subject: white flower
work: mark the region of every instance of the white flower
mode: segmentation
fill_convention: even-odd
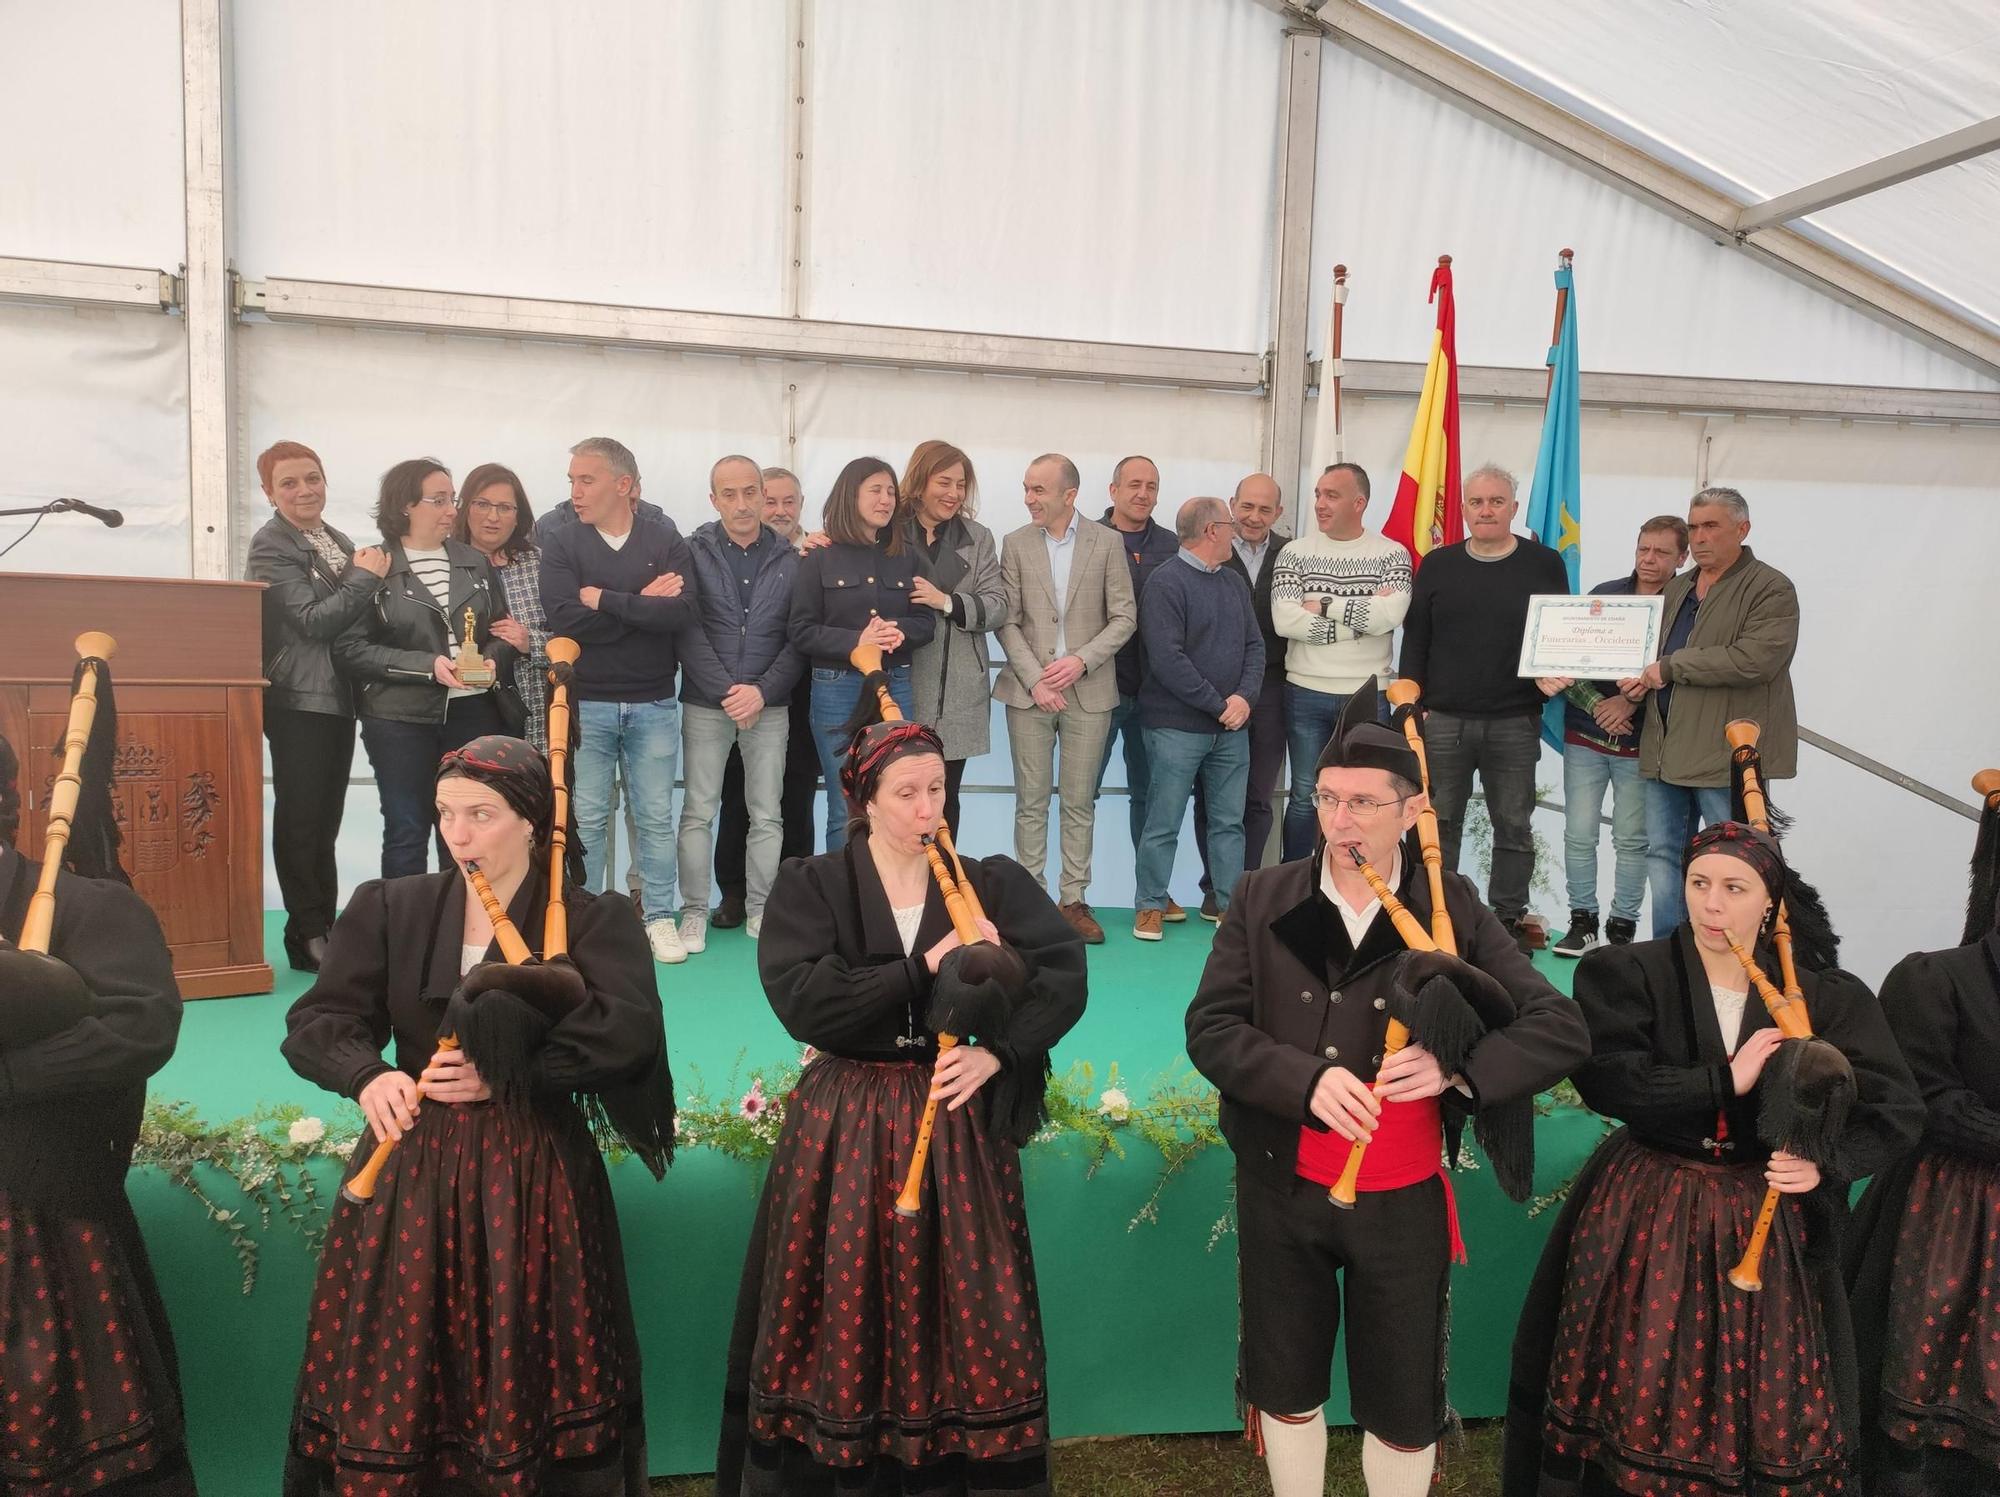
[[[295,1145],[308,1146],[319,1143],[325,1136],[327,1130],[324,1121],[316,1117],[308,1116],[297,1120],[290,1125],[288,1136],[291,1143]]]
[[[1124,1123],[1129,1119],[1130,1103],[1128,1096],[1122,1089],[1115,1087],[1105,1088],[1100,1096],[1098,1110],[1099,1115],[1114,1123]]]

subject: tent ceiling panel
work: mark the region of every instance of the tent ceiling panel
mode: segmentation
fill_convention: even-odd
[[[1107,0],[991,6],[936,5],[929,0],[883,0],[867,6],[820,7],[814,36],[805,314],[816,318],[1220,349],[1265,348],[1283,20],[1252,0]]]
[[[1780,272],[1743,256],[1653,207],[1367,59],[1337,46],[1328,50],[1324,77],[1314,241],[1314,353],[1322,352],[1334,262],[1350,265],[1345,352],[1352,359],[1421,358],[1435,318],[1425,295],[1437,254],[1451,252],[1458,299],[1458,352],[1466,363],[1516,366],[1538,362],[1548,342],[1556,252],[1575,248],[1586,370],[2000,391],[2000,383]]]
[[[172,4],[135,5],[119,0],[67,0],[61,4],[8,4],[0,21],[0,141],[5,141],[5,165],[0,167],[0,254],[39,259],[148,266],[171,272],[184,258],[180,7]]]
[[[588,7],[510,7],[506,24],[468,26],[460,7],[361,0],[336,6],[233,6],[237,226],[236,263],[248,272],[761,314],[781,311],[787,138],[786,9],[781,3],[661,6],[645,0],[601,0]]]
[[[1952,288],[1951,296],[1973,313],[2000,327],[2000,218],[1982,230],[1980,218],[1968,208],[1981,203],[2000,204],[2000,152],[1958,164],[1823,211],[1808,222],[1848,242],[1895,246],[1880,255],[1884,262],[1916,284],[1937,289]]]
[[[1376,0],[1376,9],[1746,202],[1760,202],[2000,114],[2000,11],[1986,0],[1920,0],[1888,7],[1861,0],[1823,0],[1815,5],[1626,2],[1581,7],[1561,0]],[[1921,254],[1925,226],[1891,213],[1876,218],[1805,221],[1884,266],[1902,268]],[[1954,239],[1987,246],[2000,242],[2000,189],[1977,175],[1956,179]],[[1940,283],[1916,282],[1945,302],[1992,319],[1989,269],[1966,265]]]

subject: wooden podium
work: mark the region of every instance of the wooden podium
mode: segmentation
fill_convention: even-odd
[[[121,861],[164,927],[184,997],[205,998],[272,991],[274,974],[263,952],[261,584],[0,573],[0,613],[7,647],[0,654],[0,727],[20,757],[24,816],[20,844],[25,855],[39,858],[48,800],[67,717],[77,635],[102,629],[118,641],[110,666],[119,718],[114,801],[123,836]]]

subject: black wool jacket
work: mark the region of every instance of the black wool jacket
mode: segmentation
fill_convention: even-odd
[[[1348,941],[1345,924],[1320,890],[1318,856],[1243,874],[1218,932],[1186,1020],[1188,1057],[1221,1092],[1221,1127],[1242,1168],[1273,1183],[1285,1183],[1295,1174],[1300,1127],[1324,1129],[1308,1105],[1321,1073],[1338,1064],[1371,1081],[1381,1063],[1395,960],[1407,949],[1386,913],[1379,911],[1356,950]],[[1462,875],[1446,873],[1445,897],[1463,960],[1496,978],[1514,1002],[1514,1017],[1479,1038],[1462,1070],[1473,1098],[1451,1089],[1443,1095],[1447,1115],[1528,1099],[1570,1073],[1589,1053],[1588,1034],[1575,1005],[1540,975]],[[1427,927],[1432,906],[1422,864],[1406,841],[1398,898]]]

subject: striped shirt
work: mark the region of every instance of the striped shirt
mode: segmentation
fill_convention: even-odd
[[[443,549],[425,551],[406,546],[403,550],[411,572],[427,589],[444,615],[447,634],[447,654],[455,656],[460,641],[456,630],[461,620],[452,616],[449,605],[451,576],[451,567],[447,552]],[[487,688],[453,687],[448,690],[448,700],[479,694]]]

